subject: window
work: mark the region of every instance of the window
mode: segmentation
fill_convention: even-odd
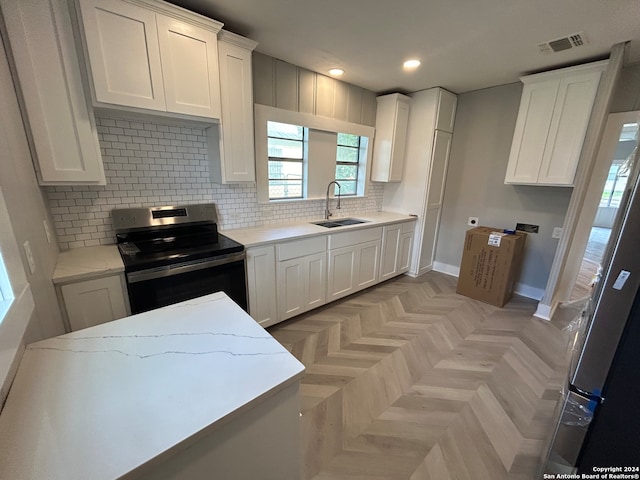
[[[269,200],[282,199],[303,198],[304,172],[304,161],[305,129],[301,126],[282,123],[278,122],[268,121],[267,126],[268,154],[268,168]]]
[[[611,166],[609,172],[600,202],[599,207],[609,207],[618,208],[628,180],[629,170],[624,164],[614,162]]]
[[[336,179],[341,185],[339,194],[357,197],[365,196],[372,155],[371,149],[375,128],[329,118],[256,104],[254,108],[256,161],[256,173],[257,195],[259,203],[317,200],[324,200],[328,183]],[[335,196],[338,191],[330,190]]]
[[[339,192],[342,196],[349,195],[356,195],[358,190],[358,171],[360,155],[360,136],[352,134],[337,133],[337,144],[336,167],[335,179],[340,183],[341,187]],[[335,185],[335,194],[338,194],[338,187]]]

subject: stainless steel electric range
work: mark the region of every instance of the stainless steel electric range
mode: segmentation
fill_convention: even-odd
[[[194,205],[120,209],[111,210],[119,250],[124,263],[131,312],[135,314],[222,290],[241,307],[247,311],[247,298],[245,274],[245,251],[242,245],[218,233],[215,203]]]

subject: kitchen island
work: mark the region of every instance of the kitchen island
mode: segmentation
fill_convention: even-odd
[[[299,477],[299,410],[297,390],[305,368],[264,330],[223,293],[217,293],[28,345],[0,419],[0,479],[92,480],[124,478],[128,479],[229,478],[294,479]]]

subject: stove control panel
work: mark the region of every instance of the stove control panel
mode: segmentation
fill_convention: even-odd
[[[139,208],[117,209],[112,210],[112,217],[114,228],[117,233],[122,233],[132,229],[145,228],[166,225],[177,225],[189,223],[200,222],[217,223],[217,217],[215,204],[210,203],[206,204],[201,204],[180,206],[147,207]]]

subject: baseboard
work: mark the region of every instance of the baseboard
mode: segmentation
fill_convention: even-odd
[[[515,285],[514,292],[519,295],[536,300],[541,300],[545,290],[519,283]],[[460,267],[440,262],[433,262],[433,270],[442,273],[459,278],[460,271]]]
[[[519,283],[517,283],[514,288],[514,293],[529,298],[540,301],[544,295],[544,289],[541,289],[527,285]]]
[[[455,277],[459,277],[460,267],[454,265],[446,264],[441,262],[433,261],[433,270],[442,273]]]
[[[534,314],[535,317],[540,318],[544,320],[550,321],[553,314],[554,309],[552,306],[546,305],[542,303],[539,303],[536,311]]]

